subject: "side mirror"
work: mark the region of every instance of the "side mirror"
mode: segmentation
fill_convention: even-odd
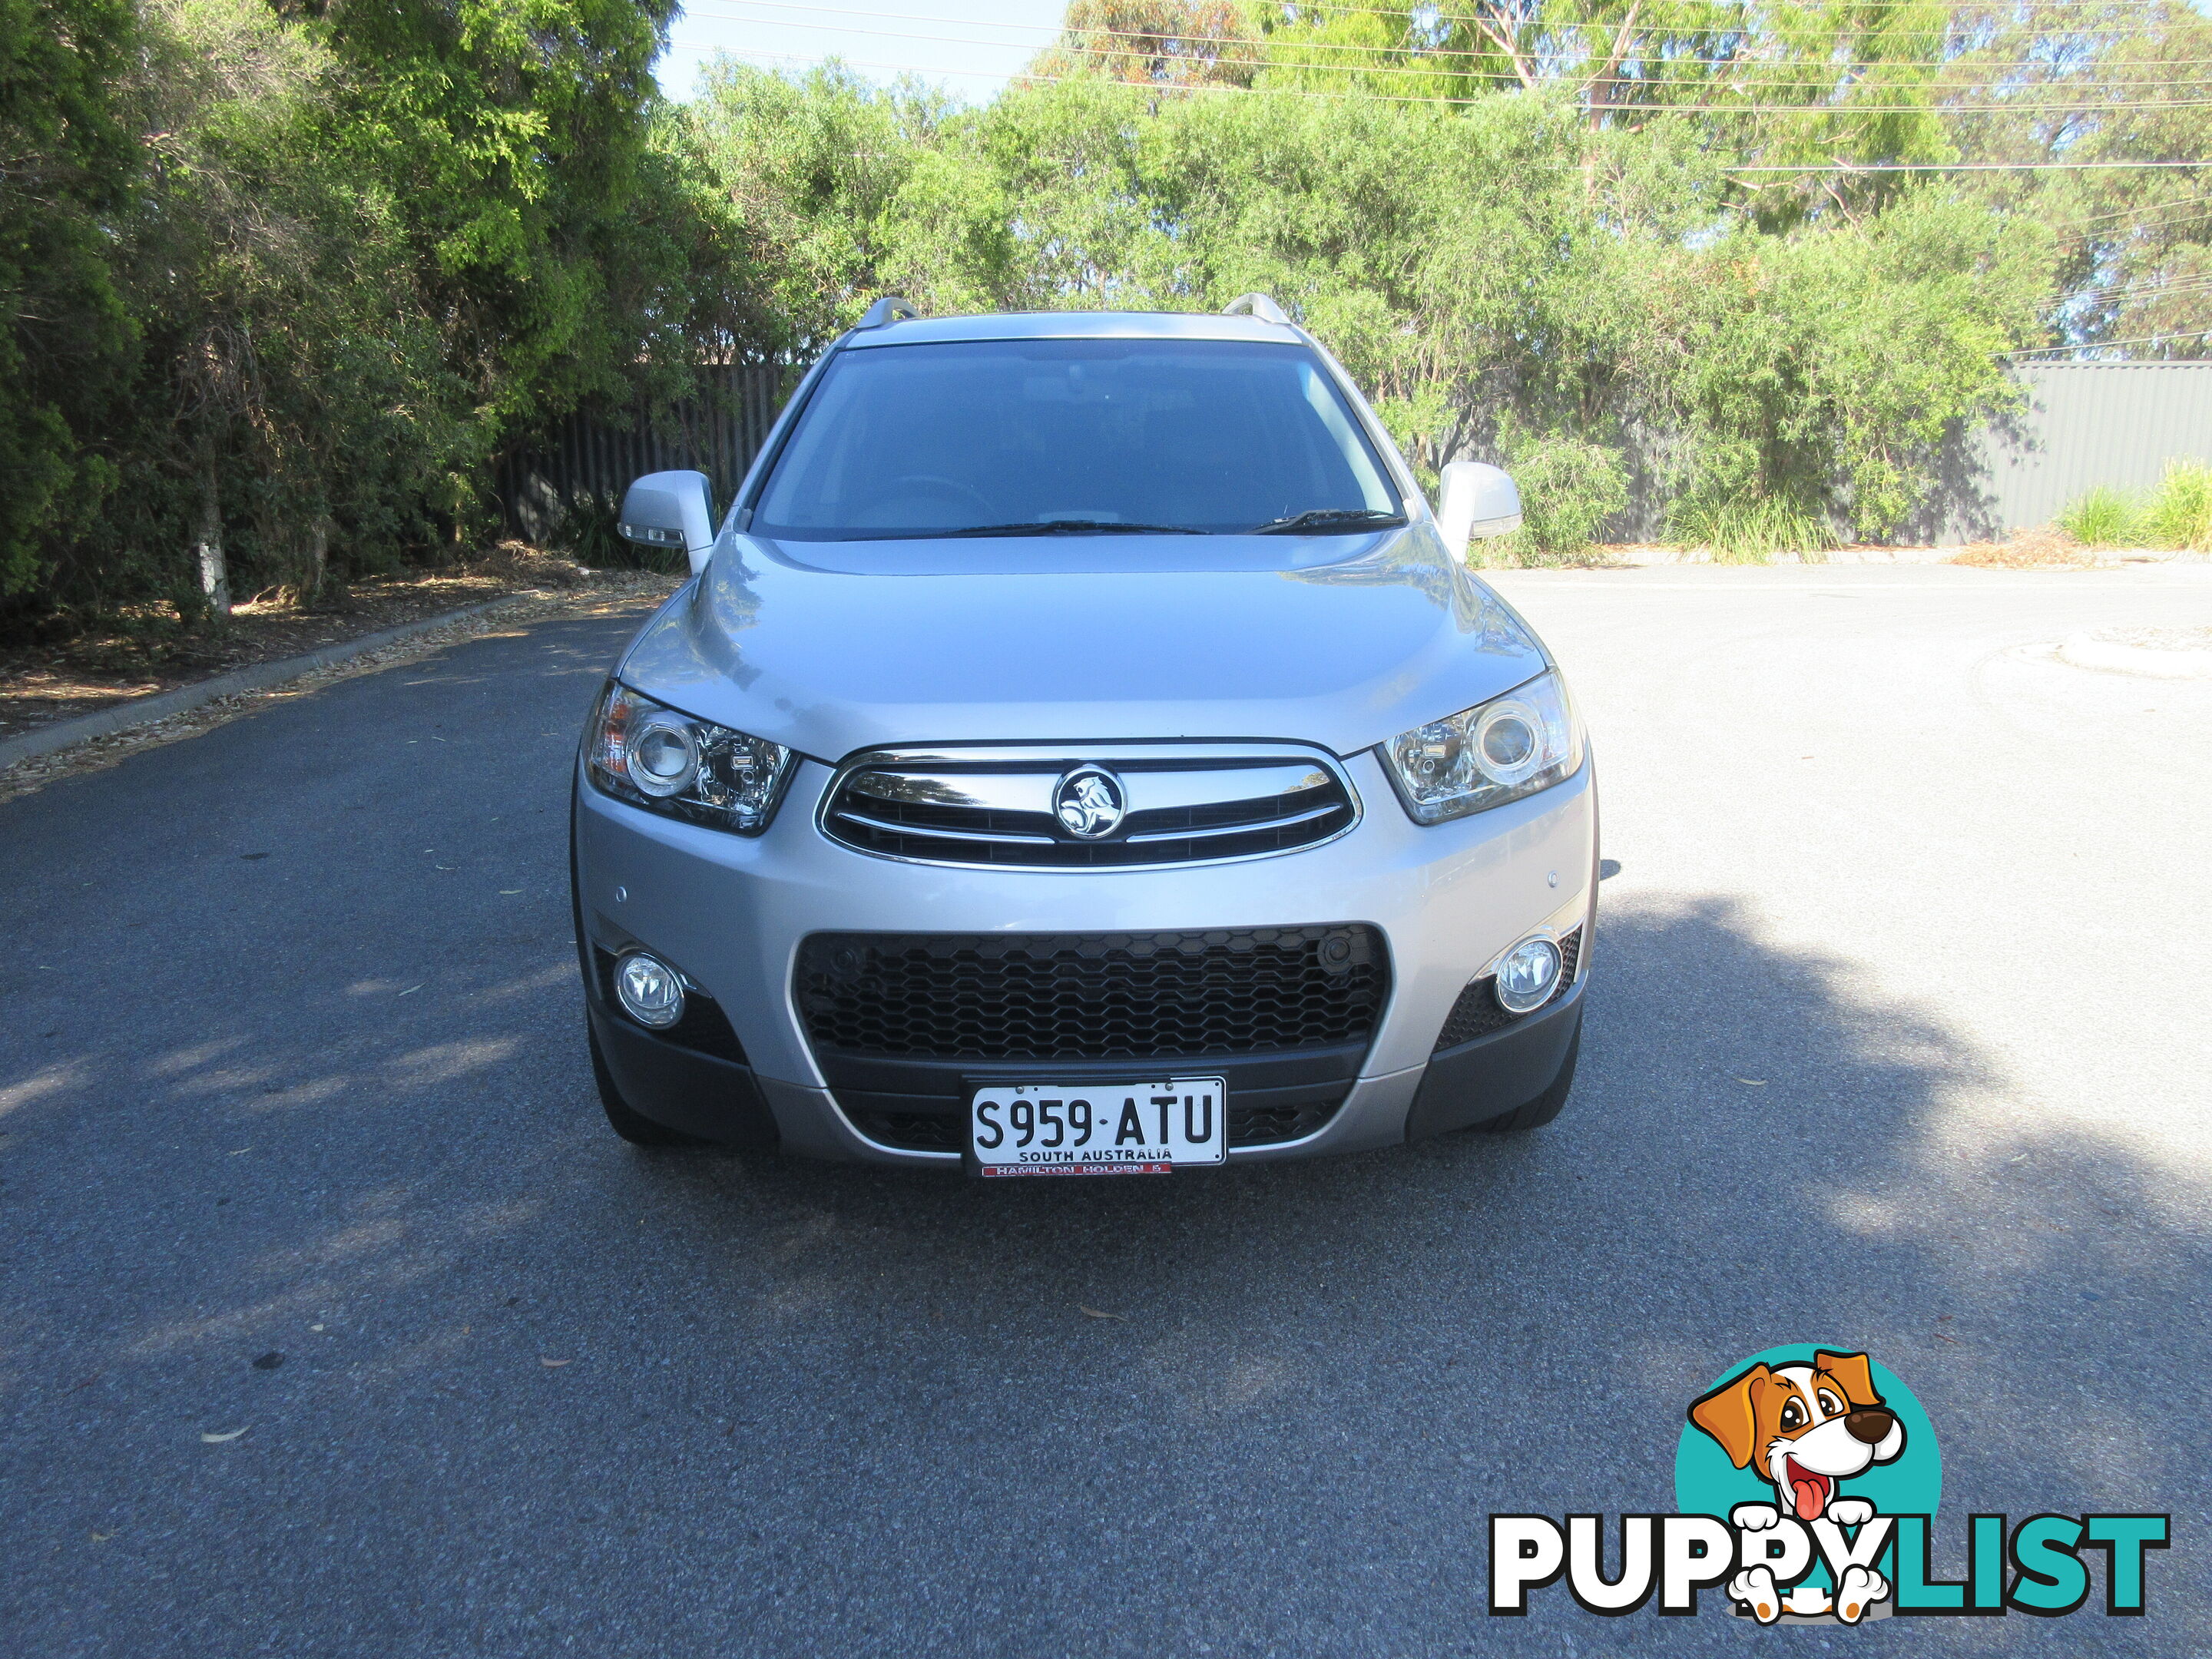
[[[1510,477],[1499,468],[1482,463],[1456,460],[1442,468],[1437,515],[1439,531],[1454,557],[1463,557],[1470,538],[1496,537],[1518,529],[1522,523],[1522,505],[1517,489]]]
[[[617,526],[617,535],[635,544],[662,550],[683,549],[694,574],[704,568],[714,539],[710,484],[706,474],[694,471],[671,471],[644,475],[632,483],[625,495]]]

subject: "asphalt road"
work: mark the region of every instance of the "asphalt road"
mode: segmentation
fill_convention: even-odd
[[[1968,1511],[2172,1510],[2175,1547],[2150,1559],[2151,1617],[1922,1620],[1766,1634],[1792,1650],[2193,1653],[2212,1649],[2212,1127],[2204,1058],[2212,1022],[2212,687],[2078,671],[2045,648],[2081,627],[2212,623],[2212,569],[2041,574],[1904,568],[1523,573],[1501,581],[1565,663],[1596,735],[1610,860],[1578,1088],[1565,1117],[1523,1139],[1463,1137],[1357,1158],[1155,1182],[979,1185],[799,1163],[640,1154],[604,1129],[580,1035],[562,855],[567,763],[624,621],[551,622],[346,682],[0,808],[0,1650],[12,1656],[1223,1654],[1736,1652],[1752,1636],[1729,1617],[1596,1619],[1551,1590],[1521,1622],[1483,1614],[1486,1514],[1666,1510],[1685,1403],[1746,1353],[1808,1339],[1863,1347],[1914,1386],[1942,1437],[1946,1486],[1937,1564],[1957,1565]]]

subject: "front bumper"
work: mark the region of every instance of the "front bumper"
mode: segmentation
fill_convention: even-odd
[[[757,1099],[784,1146],[816,1155],[908,1165],[958,1167],[957,1156],[884,1146],[860,1133],[830,1088],[794,1002],[793,973],[800,941],[814,933],[1121,933],[1362,923],[1381,931],[1391,960],[1391,994],[1343,1102],[1319,1130],[1301,1139],[1231,1149],[1237,1162],[1373,1148],[1492,1118],[1522,1105],[1549,1084],[1580,1015],[1595,889],[1596,808],[1593,765],[1541,796],[1426,829],[1407,819],[1375,755],[1366,752],[1343,763],[1367,811],[1352,832],[1318,848],[1228,864],[1096,871],[978,870],[900,861],[850,850],[823,836],[810,811],[833,769],[803,762],[775,823],[760,837],[740,837],[656,816],[608,798],[578,776],[574,814],[576,902],[592,1015],[624,1095],[636,1111],[693,1133],[758,1143],[766,1134]],[[675,965],[726,1014],[744,1064],[697,1055],[633,1028],[598,994],[594,952],[646,947]],[[1577,981],[1538,1014],[1439,1054],[1433,1052],[1447,1016],[1469,980],[1529,931],[1583,928]],[[1148,1060],[1117,1068],[1162,1075],[1205,1062]],[[1068,1071],[1065,1062],[1029,1065],[1032,1075]],[[635,1037],[651,1060],[624,1065]]]

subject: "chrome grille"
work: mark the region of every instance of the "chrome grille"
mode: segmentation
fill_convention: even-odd
[[[1133,867],[1264,856],[1317,845],[1346,831],[1358,819],[1358,800],[1333,757],[1289,745],[1109,745],[1077,750],[1026,749],[879,751],[860,757],[842,768],[825,799],[819,822],[830,838],[858,850],[911,860],[969,866],[1069,868]],[[1071,830],[1055,811],[1055,792],[1071,774],[1095,769],[1109,772],[1123,799],[1123,814],[1110,830],[1087,839]]]

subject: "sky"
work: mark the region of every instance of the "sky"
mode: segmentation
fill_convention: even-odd
[[[830,5],[801,4],[794,0],[687,0],[685,12],[672,26],[670,48],[655,68],[661,87],[673,99],[691,97],[700,67],[720,52],[770,68],[803,68],[835,54],[874,81],[885,82],[907,68],[974,103],[989,99],[1032,55],[1054,41],[1066,0],[836,0]]]

